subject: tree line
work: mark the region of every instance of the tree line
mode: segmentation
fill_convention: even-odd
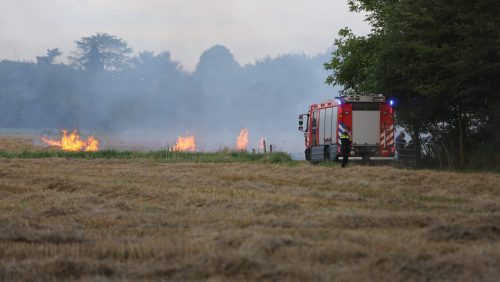
[[[396,100],[397,123],[410,133],[417,147],[417,159],[420,165],[456,168],[479,168],[498,169],[500,165],[500,103],[500,3],[496,0],[460,1],[452,0],[348,0],[351,11],[364,13],[373,30],[365,36],[357,36],[347,27],[340,30],[331,59],[324,67],[332,72],[326,83],[342,86],[342,94],[357,93],[382,93]]]
[[[64,128],[123,132],[130,129],[165,132],[174,138],[188,131],[205,137],[226,134],[231,136],[230,143],[242,127],[249,128],[253,138],[268,137],[281,143],[281,149],[297,151],[302,150],[303,140],[296,127],[297,116],[307,109],[309,103],[337,96],[336,90],[323,83],[328,72],[321,67],[329,57],[329,52],[315,56],[300,54],[287,54],[274,58],[267,57],[242,66],[235,60],[230,50],[222,45],[213,46],[201,54],[199,62],[194,72],[187,72],[171,56],[169,52],[156,53],[148,51],[135,52],[125,40],[106,33],[98,33],[75,41],[75,51],[70,53],[66,61],[60,59],[64,53],[57,48],[52,48],[32,61],[22,62],[3,60],[0,64],[0,128],[59,129]]]

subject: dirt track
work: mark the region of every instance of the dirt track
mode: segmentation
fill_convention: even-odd
[[[144,160],[127,161],[52,159],[0,159],[0,280],[66,279],[183,280],[213,279],[218,280],[349,280],[424,281],[429,280],[472,281],[496,281],[500,275],[500,176],[491,174],[464,174],[398,170],[390,168],[354,166],[344,170],[302,164],[297,166],[278,166],[258,164],[161,164]]]

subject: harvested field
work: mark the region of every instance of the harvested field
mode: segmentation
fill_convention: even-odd
[[[341,281],[499,281],[500,270],[500,175],[484,173],[464,174],[442,172],[401,170],[385,167],[352,166],[348,168],[313,166],[303,163],[277,165],[262,163],[163,163],[147,159],[114,160],[110,159],[70,159],[64,158],[10,159],[0,158],[0,281],[51,280],[217,280],[240,281],[244,280]]]
[[[11,134],[4,134],[0,135],[0,150],[12,151],[31,150],[44,150],[44,148],[35,145],[37,138],[35,135],[21,134],[9,133]]]

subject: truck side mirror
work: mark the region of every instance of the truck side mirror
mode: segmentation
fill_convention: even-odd
[[[299,115],[299,125],[298,130],[304,132],[305,132],[309,129],[308,128],[307,124],[308,126],[309,115],[307,114],[303,114]],[[304,130],[304,119],[306,120],[305,122],[306,126]]]

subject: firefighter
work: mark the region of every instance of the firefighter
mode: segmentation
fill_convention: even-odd
[[[341,163],[341,167],[345,167],[347,165],[349,154],[351,150],[351,145],[352,141],[351,132],[349,127],[346,127],[344,132],[340,135],[341,147],[341,155],[343,158]]]
[[[399,151],[402,149],[404,149],[406,145],[405,134],[404,132],[401,132],[398,136],[395,141],[396,143],[396,150]]]

